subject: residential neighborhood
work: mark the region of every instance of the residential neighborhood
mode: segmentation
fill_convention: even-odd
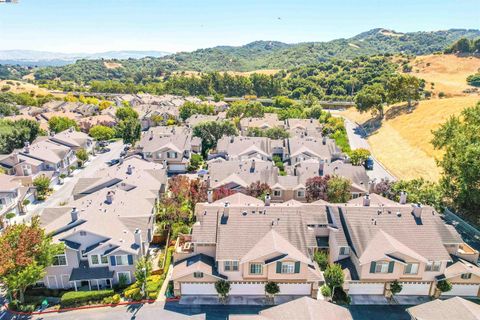
[[[138,1],[134,2],[33,0],[0,1],[0,275],[0,320],[70,320],[74,319],[115,320],[381,320],[480,320],[480,31],[473,1],[421,1],[344,3],[309,1]]]
[[[49,290],[53,292],[120,292],[119,298],[125,301],[142,299],[142,289],[137,289],[140,265],[149,260],[147,284],[156,285],[156,291],[144,293],[166,306],[173,303],[176,309],[189,306],[242,305],[276,306],[250,315],[231,315],[229,319],[286,319],[302,310],[304,319],[314,319],[314,314],[323,313],[326,319],[352,319],[351,311],[339,305],[419,305],[406,310],[409,314],[428,313],[430,303],[452,297],[471,298],[480,296],[479,253],[435,207],[410,200],[410,195],[403,190],[397,199],[387,198],[382,192],[383,180],[370,179],[366,166],[354,162],[322,129],[323,125],[317,120],[291,118],[284,122],[275,117],[241,119],[238,135],[222,134],[213,148],[206,150],[196,128],[211,123],[228,122],[223,109],[216,115],[193,114],[184,121],[177,117],[173,125],[160,122],[143,125],[137,142],[126,145],[120,157],[89,169],[98,154],[108,156],[108,145],[73,127],[35,140],[1,157],[2,213],[4,228],[39,214],[39,224],[57,245],[63,246],[31,290]],[[265,129],[278,128],[287,132],[286,138],[276,139],[246,135],[250,126]],[[163,97],[148,96],[150,105],[138,97],[122,97],[136,106],[128,108],[156,108]],[[37,204],[68,185],[71,191],[64,200],[44,206]],[[339,197],[329,195],[329,181],[346,181]],[[342,280],[332,293],[328,287],[334,265]],[[36,183],[38,177],[47,177],[49,192],[43,194]],[[191,206],[189,218],[180,221],[175,212],[185,210],[178,206]],[[91,160],[79,162],[78,152],[86,152]],[[222,296],[219,292],[219,284],[227,284],[228,292]],[[78,170],[83,170],[86,174],[71,180]],[[177,231],[178,220],[185,226]],[[183,197],[193,197],[182,205]],[[196,185],[198,197],[191,193]]]

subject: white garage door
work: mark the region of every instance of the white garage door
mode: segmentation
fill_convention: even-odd
[[[452,290],[448,292],[443,293],[442,295],[445,296],[469,296],[473,297],[474,295],[475,297],[479,294],[480,284],[452,284]]]
[[[414,282],[402,282],[402,291],[397,295],[429,295],[430,287],[430,283]]]
[[[279,288],[280,290],[279,295],[310,295],[311,293],[311,284],[307,283],[302,283],[298,284],[294,283],[279,283]]]
[[[383,295],[384,293],[384,284],[382,283],[350,283],[349,285],[349,289],[348,294],[351,295],[355,294],[372,295]]]
[[[265,295],[265,283],[231,283],[231,289],[229,294],[232,295]]]
[[[181,294],[184,295],[217,295],[217,292],[213,283],[181,283]]]

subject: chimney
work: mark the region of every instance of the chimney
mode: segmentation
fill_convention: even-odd
[[[127,167],[127,174],[131,175],[133,171],[133,167],[129,164]]]
[[[230,143],[234,143],[234,136],[231,136],[230,139]]]
[[[208,175],[206,180],[207,186],[207,188],[210,188],[211,183],[211,179],[210,175]]]
[[[405,191],[401,191],[400,195],[400,199],[399,203],[402,204],[406,204],[407,202],[407,193]]]
[[[70,127],[69,130],[69,132],[74,132],[74,127]]]
[[[319,176],[323,176],[324,174],[324,169],[325,161],[324,159],[320,159],[319,164]]]
[[[153,129],[150,133],[150,137],[149,140],[152,140],[154,138],[154,134]]]
[[[167,161],[165,158],[162,162],[163,166],[163,168],[165,168],[166,170],[167,166]]]
[[[229,216],[230,204],[229,202],[225,202],[223,213],[223,217],[228,218]]]
[[[71,214],[71,218],[72,222],[74,222],[78,220],[78,212],[76,207],[74,207],[73,209],[72,207]]]
[[[310,118],[310,123],[313,123],[313,118]]]
[[[12,155],[12,157],[14,164],[18,164],[20,162],[19,159],[18,154],[17,152],[13,152]]]
[[[268,192],[265,197],[265,206],[270,206],[271,198],[270,194]]]
[[[375,179],[368,182],[368,187],[369,193],[375,193],[376,185]]]
[[[255,171],[255,159],[252,159],[251,164],[250,173],[254,173]]]
[[[30,144],[27,140],[24,145],[24,153],[28,154],[29,152],[29,148]]]
[[[368,192],[363,198],[363,206],[367,207],[370,206],[370,198]]]
[[[137,228],[134,233],[134,236],[135,244],[141,248],[142,249],[142,238],[141,230]],[[143,254],[143,250],[142,250],[142,254]]]
[[[208,191],[207,189],[207,199],[208,203],[212,203],[213,201],[213,192],[210,188]]]
[[[322,138],[322,144],[325,145],[326,145],[327,139],[325,136]]]
[[[107,204],[111,204],[113,203],[113,199],[114,193],[112,191],[108,191],[106,195],[106,202]]]
[[[415,218],[420,219],[421,219],[421,216],[423,208],[422,208],[421,204],[415,204],[413,208],[413,211],[412,212]]]

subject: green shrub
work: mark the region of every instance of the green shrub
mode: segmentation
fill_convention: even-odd
[[[331,297],[332,292],[331,291],[330,287],[325,284],[321,287],[321,292],[322,296],[327,297]]]
[[[121,298],[119,294],[112,295],[114,296],[104,298],[102,302],[104,303],[102,304],[118,304],[120,302]]]
[[[172,256],[174,248],[175,247],[169,247],[167,250],[167,255],[164,266],[164,272],[165,274],[168,270],[171,263]]]
[[[23,201],[23,205],[26,206],[30,204],[30,200],[26,199],[24,200]]]
[[[328,265],[328,254],[322,251],[316,251],[314,255],[314,259],[317,263],[322,271],[325,271]]]
[[[124,291],[124,294],[125,298],[137,301],[142,299],[142,295],[141,290],[142,289],[138,288],[139,287]]]
[[[5,217],[5,218],[9,220],[10,219],[14,218],[16,215],[14,212],[10,212],[6,214]]]
[[[62,307],[85,304],[91,302],[96,302],[101,301],[105,298],[115,295],[113,290],[100,290],[98,291],[74,291],[65,293],[61,298],[60,303]]]
[[[436,284],[437,289],[441,291],[442,293],[446,292],[451,291],[452,287],[452,284],[447,280],[440,280],[439,282],[438,280],[437,286]]]
[[[36,310],[37,305],[33,303],[23,303],[23,304],[18,300],[14,300],[9,303],[9,307],[11,310],[23,312],[32,312]]]

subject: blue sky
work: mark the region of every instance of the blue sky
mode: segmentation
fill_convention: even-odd
[[[452,28],[480,28],[478,12],[478,0],[387,0],[381,1],[363,0],[316,0],[291,1],[281,0],[120,0],[18,0],[19,4],[0,4],[0,50],[17,49],[68,52],[99,52],[111,50],[141,50],[186,51],[218,45],[240,45],[257,40],[276,40],[291,43],[309,41],[325,41],[342,37],[349,37],[376,27],[383,27],[403,32],[438,30]]]

